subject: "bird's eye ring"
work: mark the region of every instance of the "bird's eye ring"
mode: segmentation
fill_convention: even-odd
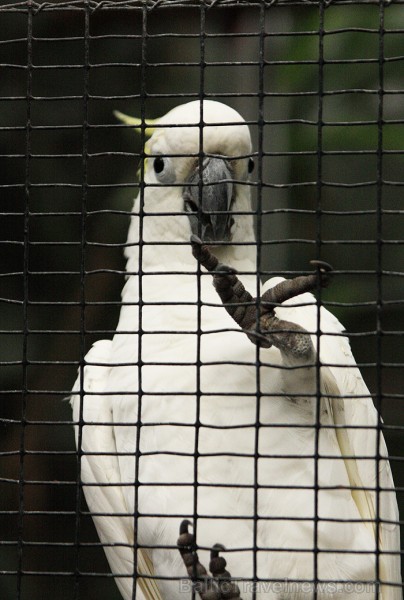
[[[175,165],[170,157],[165,156],[161,155],[156,155],[153,161],[153,168],[155,176],[158,182],[163,185],[170,185],[174,183],[176,179]]]
[[[252,174],[251,173],[253,172],[255,165],[253,158],[249,158],[248,165],[248,173]]]
[[[159,156],[154,159],[154,163],[153,164],[155,173],[159,174],[160,172],[161,174],[164,169],[165,165],[165,163],[164,159],[160,156]]]

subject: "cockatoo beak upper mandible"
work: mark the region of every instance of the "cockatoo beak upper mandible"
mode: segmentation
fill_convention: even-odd
[[[232,170],[228,160],[220,157],[206,157],[201,165],[202,171],[202,180],[200,176],[200,164],[195,167],[183,190],[184,207],[189,216],[192,232],[197,235],[205,242],[222,242],[231,240],[231,227],[233,223],[231,216],[231,210],[233,199],[234,186],[232,180]]]

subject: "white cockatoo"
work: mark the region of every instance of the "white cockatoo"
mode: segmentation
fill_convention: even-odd
[[[298,295],[287,285],[282,306],[260,308],[260,297],[282,281],[278,278],[261,286],[257,276],[256,251],[248,176],[252,167],[250,130],[238,112],[217,101],[194,101],[175,108],[146,128],[145,160],[142,167],[143,184],[133,207],[126,248],[127,274],[119,322],[113,339],[96,342],[88,354],[71,396],[84,493],[122,597],[126,600],[173,600],[191,598],[194,593],[183,560],[188,559],[188,574],[209,562],[209,552],[216,542],[225,545],[228,569],[236,582],[224,597],[212,578],[200,591],[202,598],[328,599],[332,597],[392,600],[401,599],[397,502],[379,416],[355,362],[341,324],[307,292]],[[248,324],[234,313],[234,288],[259,298],[248,304],[254,315]],[[193,525],[192,541],[197,542],[199,562],[191,546],[177,548],[178,531],[189,536],[187,520]],[[224,309],[205,266],[214,271],[216,288],[230,288],[228,312]],[[139,127],[139,120],[123,117],[125,121]],[[241,313],[246,307],[245,296],[241,296]],[[279,323],[286,322],[285,332],[279,333]]]

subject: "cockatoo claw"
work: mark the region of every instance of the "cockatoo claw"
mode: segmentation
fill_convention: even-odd
[[[183,534],[188,534],[188,527],[192,526],[192,522],[190,520],[186,519],[185,519],[181,522],[180,529],[180,536]]]
[[[192,234],[190,238],[191,243],[192,247],[192,252],[195,259],[210,272],[215,271],[219,263],[218,259],[211,253],[207,245],[204,244],[200,238],[196,235]]]
[[[312,261],[313,266],[316,266],[316,272],[311,274],[283,281],[266,291],[259,299],[253,298],[238,278],[235,270],[220,263],[207,246],[196,236],[192,234],[191,239],[193,255],[213,276],[213,284],[227,312],[246,334],[252,343],[261,347],[268,348],[274,345],[290,359],[309,361],[313,359],[314,348],[309,334],[305,329],[294,323],[279,319],[275,314],[275,308],[284,302],[301,294],[315,290],[318,286],[325,287],[329,283],[332,267],[327,263],[320,261]]]
[[[211,549],[209,566],[210,576],[204,566],[199,562],[199,558],[196,552],[196,545],[195,536],[189,532],[188,527],[192,525],[189,520],[183,520],[180,525],[180,535],[177,542],[178,548],[182,557],[189,576],[192,580],[194,590],[199,594],[201,600],[241,600],[239,588],[231,578],[231,574],[226,569],[226,560],[218,554],[226,548],[221,544],[215,544]]]
[[[226,547],[219,543],[216,543],[212,548],[210,553],[211,559],[216,558],[219,556],[219,552],[224,551],[225,551]]]
[[[310,263],[312,266],[316,267],[317,274],[321,287],[326,287],[329,285],[332,275],[333,270],[332,266],[328,263],[324,261],[316,260],[311,260]]]

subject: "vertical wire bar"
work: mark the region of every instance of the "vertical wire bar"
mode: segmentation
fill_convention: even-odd
[[[24,463],[25,451],[25,436],[28,383],[28,337],[29,333],[28,322],[29,288],[29,258],[30,236],[30,183],[31,161],[31,111],[32,89],[33,57],[33,21],[32,2],[29,0],[27,8],[27,85],[26,89],[27,97],[27,111],[25,153],[25,179],[24,192],[25,198],[24,221],[24,235],[23,246],[24,250],[23,265],[23,336],[22,359],[22,393],[20,449],[18,492],[19,499],[18,522],[18,542],[17,549],[18,555],[17,578],[17,600],[20,600],[22,592],[23,564],[23,552],[24,546],[23,539],[25,499],[24,491],[25,481],[25,467]]]
[[[142,406],[143,402],[142,379],[142,345],[143,341],[142,318],[143,296],[143,230],[145,186],[144,182],[145,168],[145,148],[146,138],[145,133],[146,125],[145,121],[146,117],[146,78],[147,56],[147,19],[148,15],[146,4],[142,10],[142,36],[140,82],[140,110],[141,128],[140,132],[141,140],[141,155],[139,175],[140,179],[139,186],[139,203],[138,272],[138,332],[137,336],[138,354],[137,360],[138,388],[138,399],[136,425],[136,440],[134,486],[134,506],[132,518],[134,527],[133,544],[134,561],[133,566],[133,577],[132,600],[136,600],[137,594],[138,562],[138,552],[140,548],[138,540],[139,509],[140,465],[141,452],[140,447],[142,420]]]
[[[81,478],[81,462],[83,454],[82,443],[84,421],[83,417],[84,407],[84,378],[86,329],[85,316],[85,291],[86,269],[85,259],[86,251],[86,230],[88,182],[88,133],[89,129],[88,118],[89,86],[89,45],[90,33],[89,18],[90,12],[89,1],[87,0],[84,13],[84,48],[83,81],[83,116],[82,139],[82,196],[81,219],[80,260],[80,297],[79,301],[80,311],[80,353],[79,376],[80,381],[79,392],[80,396],[78,429],[77,438],[77,464],[75,510],[75,538],[74,542],[76,550],[75,571],[74,600],[78,600],[80,593],[80,556],[81,534],[81,504],[83,492],[83,484]]]
[[[380,480],[379,469],[381,457],[380,452],[382,421],[381,414],[383,393],[382,370],[383,302],[382,272],[383,228],[383,126],[384,104],[384,0],[379,0],[379,37],[378,60],[378,111],[377,166],[377,219],[376,224],[377,246],[377,257],[376,274],[377,278],[376,319],[376,397],[377,423],[375,457],[375,521],[376,548],[375,563],[375,598],[379,598],[381,577],[380,568],[380,545],[379,541],[380,527]]]
[[[198,513],[198,474],[199,456],[200,416],[201,388],[201,348],[202,328],[201,317],[202,307],[201,278],[202,276],[201,267],[198,260],[197,271],[197,320],[196,327],[197,331],[196,358],[196,404],[195,427],[193,489],[193,520],[194,536],[197,547]],[[200,19],[199,40],[200,44],[199,85],[200,116],[199,127],[199,148],[198,165],[200,174],[198,191],[199,197],[199,206],[202,208],[203,179],[204,141],[204,119],[203,102],[205,94],[205,41],[206,19],[205,7],[203,3],[200,4]],[[192,599],[196,598],[195,590],[193,586],[192,591]],[[197,577],[196,567],[195,563],[193,576]]]
[[[317,318],[316,327],[317,349],[315,369],[316,373],[316,391],[314,457],[314,512],[313,535],[314,550],[313,557],[313,600],[317,600],[319,579],[318,566],[318,557],[319,553],[318,544],[319,498],[319,453],[321,429],[320,417],[321,413],[321,363],[320,359],[321,325],[320,314],[321,302],[321,286],[318,282],[317,291]],[[322,235],[322,225],[321,218],[322,210],[323,144],[323,109],[324,87],[324,32],[325,4],[324,0],[320,0],[319,7],[318,76],[318,101],[317,124],[317,171],[316,194],[317,198],[316,215],[316,258],[321,259]]]
[[[264,124],[265,120],[264,109],[264,84],[265,48],[265,17],[266,13],[265,0],[260,3],[259,22],[259,62],[258,85],[258,131],[257,150],[258,154],[257,177],[257,194],[256,217],[257,245],[256,280],[257,291],[256,292],[257,301],[259,303],[261,282],[262,260],[262,200],[263,178],[263,163],[264,149],[263,145],[264,135]],[[258,501],[259,479],[258,459],[259,451],[260,417],[260,407],[262,397],[260,371],[261,363],[260,346],[256,345],[256,400],[255,423],[254,456],[254,487],[253,510],[253,575],[252,600],[255,600],[259,584],[257,563],[258,541]],[[257,309],[257,320],[259,312]]]

